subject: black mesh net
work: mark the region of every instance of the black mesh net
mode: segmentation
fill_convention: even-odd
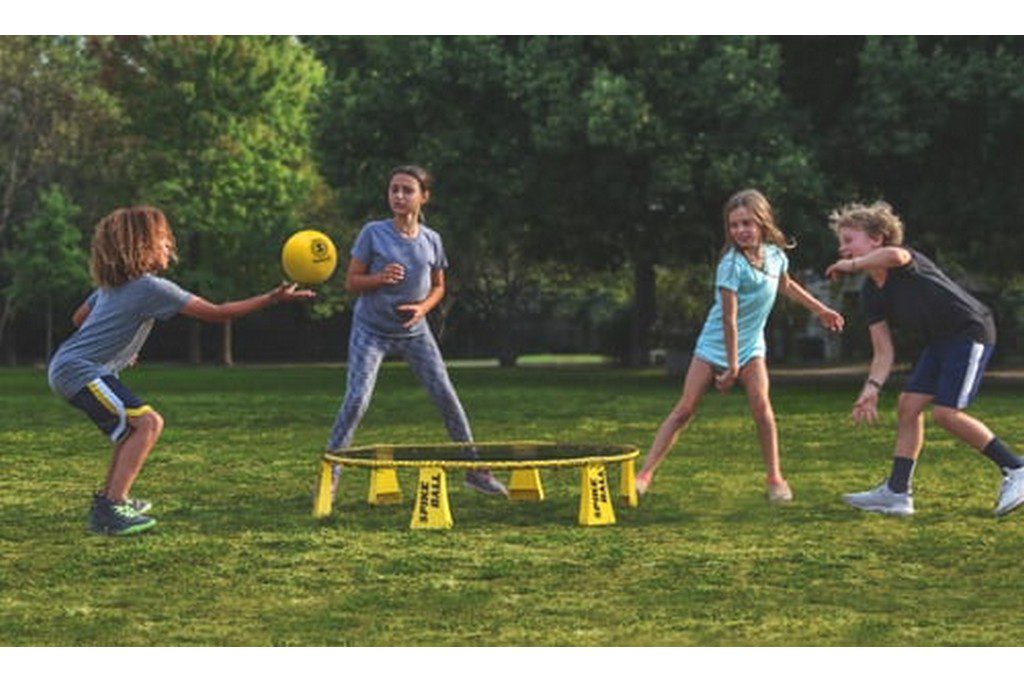
[[[539,462],[597,458],[628,457],[637,450],[631,445],[523,442],[502,443],[449,444],[432,444],[382,445],[343,449],[330,453],[330,455],[347,459],[372,461],[377,460],[391,460],[399,462],[434,461],[456,462],[460,461],[515,462],[535,461]]]

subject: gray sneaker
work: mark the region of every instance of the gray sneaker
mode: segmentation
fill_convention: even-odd
[[[846,494],[842,496],[843,501],[852,506],[863,510],[897,516],[908,516],[914,514],[913,498],[911,493],[897,493],[891,490],[886,481],[873,489],[862,492]]]
[[[1010,470],[1005,473],[1000,489],[994,514],[998,516],[1003,516],[1024,505],[1024,467],[1014,470]]]
[[[506,487],[492,475],[489,470],[469,470],[466,474],[464,482],[467,487],[488,495],[499,495],[507,497],[508,493]]]

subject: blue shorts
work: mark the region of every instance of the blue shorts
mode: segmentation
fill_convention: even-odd
[[[995,347],[970,340],[958,340],[932,343],[923,350],[903,391],[934,396],[933,404],[958,409],[966,407],[978,393],[983,373]]]
[[[95,424],[116,444],[129,435],[128,418],[144,414],[153,410],[149,405],[145,404],[113,375],[106,375],[90,382],[69,400],[71,404],[86,413]]]

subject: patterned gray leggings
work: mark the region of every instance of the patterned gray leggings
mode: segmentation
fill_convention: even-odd
[[[401,354],[409,364],[411,369],[426,389],[432,401],[440,411],[451,439],[456,442],[471,442],[472,435],[467,417],[448,375],[443,359],[432,333],[405,338],[387,337],[375,334],[357,325],[353,325],[349,346],[346,394],[335,420],[327,447],[330,452],[348,447],[353,439],[355,431],[369,406],[380,366],[386,355],[393,353]]]

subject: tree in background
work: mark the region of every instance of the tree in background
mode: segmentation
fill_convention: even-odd
[[[12,310],[34,307],[43,312],[45,323],[45,358],[50,359],[54,345],[54,304],[80,303],[79,293],[89,286],[88,260],[89,255],[82,245],[82,235],[75,221],[81,209],[74,204],[60,186],[53,185],[40,192],[36,210],[24,225],[15,231],[12,247],[4,256],[4,266],[12,275],[12,280],[5,292]]]
[[[183,285],[213,299],[233,299],[276,282],[281,277],[278,256],[285,237],[299,227],[319,178],[311,153],[313,105],[323,81],[323,68],[309,49],[290,37],[183,37],[161,36],[99,39],[92,46],[103,59],[108,87],[123,101],[138,155],[146,161],[138,167],[142,200],[165,208],[178,236],[182,262],[178,276]],[[232,326],[225,322],[222,357],[225,364],[232,364]],[[191,334],[191,358],[201,360],[198,323]]]
[[[17,232],[32,229],[37,214],[52,215],[55,206],[38,204],[40,197],[55,197],[42,189],[59,182],[73,197],[82,196],[81,204],[94,211],[99,202],[108,201],[123,159],[117,141],[120,128],[120,113],[116,102],[98,83],[98,65],[88,57],[81,38],[9,36],[0,39],[0,344],[18,306],[12,296],[27,297],[25,287],[34,279],[19,270],[27,264],[12,251],[31,248],[41,235],[21,239]],[[71,236],[64,224],[55,227],[59,250],[63,250]]]
[[[542,257],[525,252],[527,224],[534,200],[525,193],[526,178],[533,172],[529,144],[529,127],[508,84],[516,56],[514,39],[466,36],[445,38],[437,37],[316,38],[308,40],[327,65],[331,85],[321,122],[320,151],[325,176],[343,199],[351,222],[350,241],[361,223],[386,209],[384,190],[388,170],[401,163],[417,163],[429,169],[436,179],[432,201],[425,207],[430,225],[442,232],[452,265],[448,278],[449,292],[435,322],[443,328],[453,307],[460,309],[451,319],[494,331],[496,352],[502,365],[511,365],[520,351],[521,324],[536,303],[538,290],[546,287],[548,269]]]
[[[763,39],[537,37],[526,40],[514,84],[531,124],[533,150],[539,157],[526,188],[532,205],[543,211],[536,216],[536,247],[570,262],[606,269],[628,264],[633,271],[634,303],[626,362],[646,365],[656,310],[656,264],[711,262],[722,243],[720,207],[731,193],[748,185],[762,189],[790,216],[820,193],[821,181],[808,150],[794,141],[790,108],[779,87],[780,58],[777,46]]]
[[[1019,190],[1024,184],[1024,167],[1018,162],[1024,152],[1024,42],[1020,37],[882,37],[812,38],[780,38],[785,59],[783,84],[805,115],[802,137],[815,151],[827,173],[829,206],[844,201],[884,199],[893,204],[906,222],[909,242],[934,256],[950,273],[974,274],[965,284],[982,292],[1000,318],[1001,348],[1019,348],[1020,310],[1013,296],[1024,251],[1015,227],[1024,221],[1024,201]]]

